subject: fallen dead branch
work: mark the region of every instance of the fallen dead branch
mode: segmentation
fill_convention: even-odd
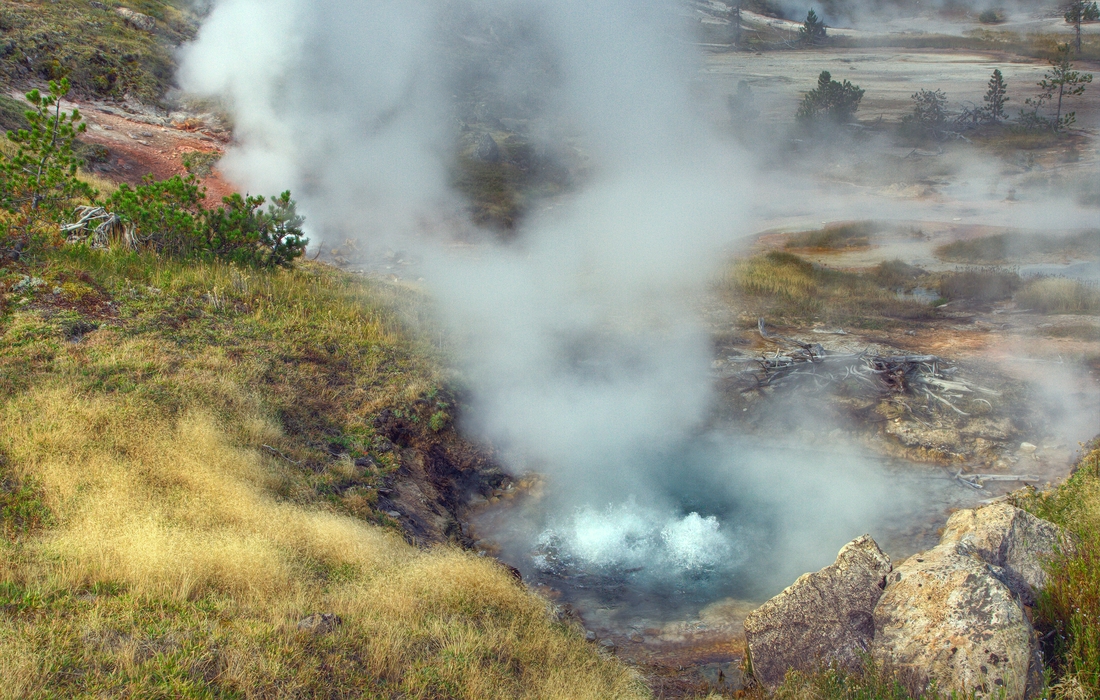
[[[1013,482],[1028,483],[1036,483],[1040,481],[1038,477],[1031,475],[974,474],[962,475],[961,470],[954,475],[954,479],[964,485],[974,489],[984,489],[985,481]]]
[[[974,394],[999,397],[999,392],[977,385],[957,376],[957,369],[938,356],[926,354],[905,354],[883,355],[870,352],[838,353],[827,351],[821,344],[804,342],[768,331],[762,317],[757,323],[761,337],[778,345],[777,349],[758,358],[746,358],[740,361],[754,365],[738,372],[734,379],[743,385],[741,391],[746,392],[781,386],[795,382],[811,382],[818,388],[854,381],[883,396],[902,394],[925,395],[963,416],[970,415],[952,402],[966,397],[993,407],[987,399],[972,398]]]
[[[75,222],[67,224],[62,224],[60,228],[69,244],[80,244],[85,243],[95,249],[107,249],[114,243],[120,243],[128,248],[136,248],[135,230],[132,224],[125,223],[121,218],[102,207],[78,206],[74,211]]]

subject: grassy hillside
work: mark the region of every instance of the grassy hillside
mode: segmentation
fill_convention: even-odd
[[[95,4],[85,0],[6,0],[0,8],[0,82],[10,85],[69,77],[77,93],[86,96],[121,98],[127,94],[145,101],[156,101],[171,84],[175,68],[173,48],[194,35],[197,25],[188,0],[104,0]],[[150,16],[157,22],[152,30],[142,30],[127,22],[116,10],[121,7]]]
[[[646,696],[644,685],[625,666],[597,654],[578,629],[556,619],[545,601],[529,593],[496,563],[446,545],[428,550],[410,547],[376,506],[378,487],[400,460],[377,429],[379,415],[402,415],[416,440],[458,440],[447,426],[433,353],[404,330],[398,318],[415,307],[407,292],[380,288],[320,265],[300,264],[295,270],[243,271],[218,263],[172,263],[142,254],[63,249],[0,267],[0,693],[1,697],[505,697],[610,698]],[[298,630],[298,622],[313,613],[334,613],[342,623],[323,633]]]

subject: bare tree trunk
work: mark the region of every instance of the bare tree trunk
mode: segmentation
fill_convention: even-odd
[[[1060,114],[1061,110],[1064,87],[1064,82],[1059,85],[1059,91],[1057,108],[1056,113],[1055,129],[1056,131],[1060,130],[1061,125],[1060,118]]]

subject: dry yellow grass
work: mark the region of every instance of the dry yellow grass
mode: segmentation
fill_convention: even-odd
[[[1045,313],[1066,314],[1100,314],[1100,288],[1088,285],[1078,280],[1055,277],[1047,277],[1033,280],[1027,283],[1025,287],[1017,293],[1015,299],[1020,306]]]
[[[273,382],[259,355],[297,352],[298,343],[323,346],[355,373],[325,401],[351,414],[423,395],[433,376],[428,361],[412,352],[398,320],[376,296],[383,293],[315,266],[292,272],[245,273],[218,265],[152,267],[135,258],[98,256],[96,280],[134,291],[126,326],[98,330],[76,344],[62,338],[59,312],[23,305],[0,321],[0,370],[8,374],[0,382],[0,481],[11,480],[31,488],[50,518],[0,542],[0,697],[128,697],[635,698],[649,695],[635,672],[595,651],[578,629],[555,619],[549,603],[523,588],[496,562],[449,546],[426,550],[411,547],[396,533],[342,513],[338,503],[310,497],[301,473],[260,447],[270,443],[298,453],[307,451],[273,419],[272,408],[294,401],[307,384]],[[299,619],[317,612],[335,613],[344,622],[321,636],[297,630]],[[180,325],[175,304],[182,300],[196,327]],[[207,295],[203,314],[193,312],[200,292]],[[235,339],[254,353],[236,353]],[[330,469],[351,473],[342,461]]]

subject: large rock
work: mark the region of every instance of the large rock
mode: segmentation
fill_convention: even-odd
[[[869,535],[864,535],[841,548],[835,563],[816,572],[803,575],[796,582],[748,616],[744,624],[754,676],[764,686],[776,686],[782,681],[788,669],[810,670],[822,664],[836,663],[852,670],[858,669],[870,647],[875,629],[873,610],[883,591],[886,576],[891,570],[891,562]]]
[[[483,134],[476,146],[473,154],[475,159],[481,162],[488,163],[499,163],[502,159],[502,153],[499,146],[493,137],[489,134]]]
[[[123,7],[119,7],[114,10],[120,16],[128,23],[139,30],[150,32],[156,30],[156,20],[152,17]]]
[[[1002,569],[1005,582],[1027,604],[1033,604],[1035,593],[1046,584],[1047,576],[1044,566],[1057,552],[1072,549],[1072,543],[1060,527],[1006,503],[1000,503],[973,510],[962,510],[953,514],[946,525],[941,544],[956,543],[959,551],[976,557],[982,561]]]
[[[941,692],[977,690],[979,697],[1002,697],[1006,700],[1022,700],[1026,696],[1033,657],[1033,630],[1018,599],[1002,579],[1002,572],[972,556],[956,542],[948,542],[906,560],[887,577],[888,584],[874,610],[875,633],[871,657],[886,667],[933,681]]]

